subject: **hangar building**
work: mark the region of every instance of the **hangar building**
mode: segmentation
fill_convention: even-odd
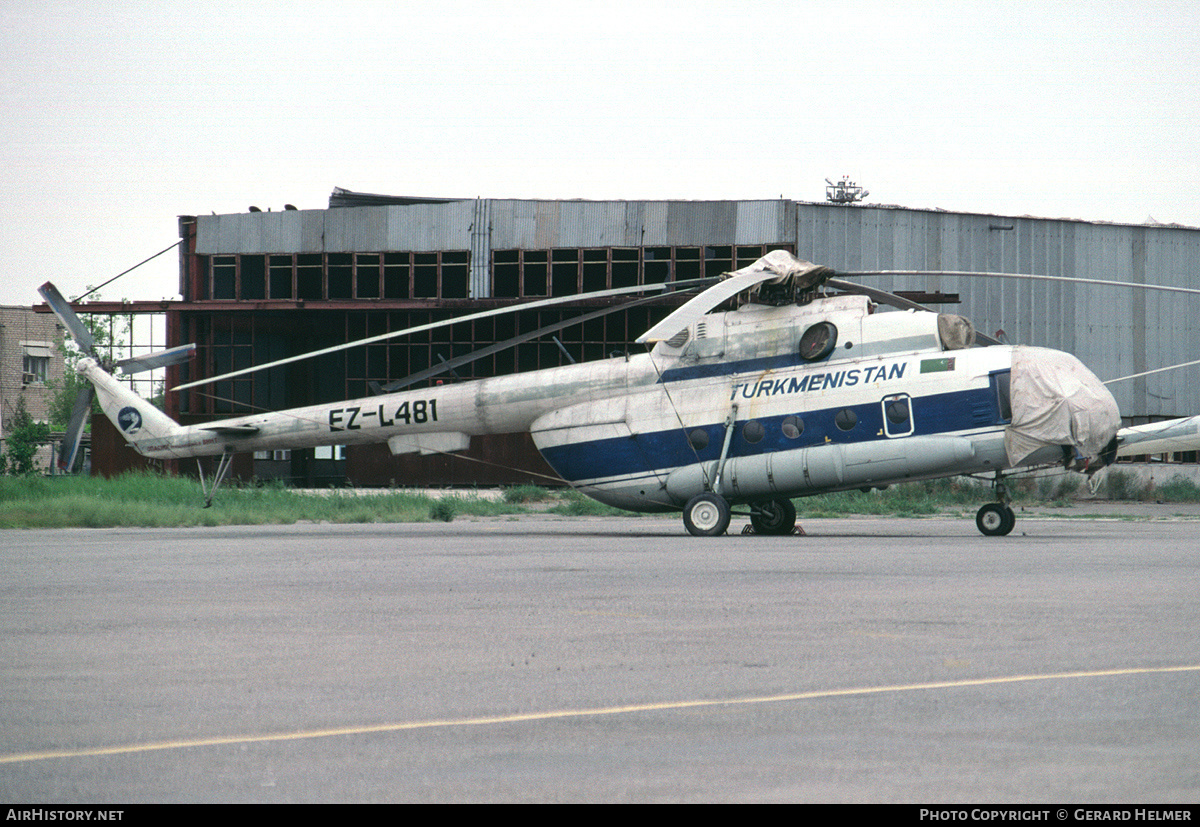
[[[1173,225],[1135,225],[795,201],[607,201],[402,198],[336,190],[326,210],[257,210],[241,214],[180,217],[180,301],[141,309],[167,314],[168,345],[198,343],[198,357],[169,380],[171,385],[479,309],[609,288],[714,275],[744,266],[774,248],[844,271],[915,270],[1029,273],[1200,288],[1200,230]],[[943,309],[969,317],[981,332],[1003,331],[1008,341],[1070,350],[1106,380],[1192,360],[1200,353],[1199,296],[1074,283],[941,276],[864,277],[872,286],[957,305]],[[372,383],[382,384],[595,307],[597,301],[583,298],[569,305],[490,319],[365,346],[167,396],[170,412],[186,422],[370,395]],[[466,456],[392,457],[384,445],[330,452],[294,451],[240,458],[234,473],[314,484],[345,479],[360,485],[545,482],[546,468],[527,436],[476,438]],[[605,357],[630,350],[634,339],[682,299],[666,296],[662,304],[615,313],[485,358],[456,370],[457,379],[476,378]],[[1137,377],[1111,386],[1128,423],[1200,413],[1200,385],[1194,368]]]

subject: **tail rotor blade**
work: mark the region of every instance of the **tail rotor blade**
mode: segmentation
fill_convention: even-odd
[[[92,401],[94,397],[94,389],[90,384],[81,389],[76,397],[70,421],[60,448],[59,457],[59,465],[62,470],[69,472],[73,469],[84,429],[91,411]]]
[[[94,355],[95,349],[95,342],[91,333],[71,308],[69,303],[52,283],[48,282],[39,287],[38,291],[68,331],[72,339],[83,352],[89,355]]]

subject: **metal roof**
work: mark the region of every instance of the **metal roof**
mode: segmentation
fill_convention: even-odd
[[[843,271],[892,269],[1030,273],[1200,288],[1200,229],[1162,224],[1138,225],[913,209],[872,204],[842,205],[784,200],[710,201],[620,201],[399,199],[405,203],[323,210],[294,210],[197,217],[197,254],[236,254],[467,250],[471,251],[471,293],[478,298],[490,295],[489,263],[491,250],[614,247],[791,244],[799,257]],[[1104,380],[1194,359],[1200,354],[1200,297],[1085,284],[1033,282],[931,275],[870,278],[870,285],[882,289],[958,293],[964,298],[959,312],[988,334],[1002,329],[1013,342],[1058,348],[1075,353]],[[1140,417],[1182,415],[1200,411],[1200,386],[1193,368],[1128,381],[1111,386],[1123,411]]]

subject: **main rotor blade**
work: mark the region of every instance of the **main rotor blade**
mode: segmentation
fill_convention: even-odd
[[[640,344],[666,340],[698,320],[719,304],[742,292],[752,289],[765,282],[791,279],[806,282],[805,286],[813,286],[834,272],[827,267],[799,261],[787,253],[787,258],[794,262],[795,271],[783,276],[777,270],[745,268],[732,274],[728,278],[697,296],[670,314],[634,341]],[[752,267],[767,259],[763,258]]]
[[[93,386],[89,383],[81,388],[75,399],[70,421],[59,450],[59,467],[69,473],[73,468],[87,419],[91,412],[92,401],[95,393]]]
[[[878,276],[897,276],[910,277],[933,276],[1000,278],[1054,281],[1095,285],[1134,288],[1193,294],[1200,294],[1200,289],[1122,281],[1028,274],[992,272],[953,271],[883,270],[877,271],[839,271],[838,275],[849,277]]]
[[[829,287],[847,292],[866,296],[879,304],[886,304],[901,310],[911,309],[929,311],[929,308],[911,300],[889,292],[842,280],[829,278],[825,283]],[[1001,343],[996,339],[976,331],[975,340],[986,345],[996,345]]]
[[[479,359],[578,324],[616,312],[657,301],[663,297],[656,295],[635,300],[573,317],[471,352],[462,356],[447,360],[438,365],[384,385],[380,388],[380,392],[387,393],[393,392]]]
[[[694,286],[713,283],[715,279],[695,279],[689,280],[651,284],[557,297],[482,311],[374,336],[287,358],[175,386],[171,391],[178,391],[203,385],[266,369],[393,338],[493,316],[569,303],[589,298],[602,298],[656,290],[666,291],[671,288]]]
[[[187,361],[196,349],[195,342],[185,345],[136,357],[131,357],[118,361],[115,366],[121,368],[122,372],[127,375],[167,366]]]
[[[69,303],[52,283],[47,282],[37,289],[52,310],[63,324],[78,347],[87,355],[95,355],[95,343],[92,334],[75,313]]]
[[[1103,384],[1107,385],[1142,377],[1158,373],[1170,371],[1185,367],[1200,365],[1200,359],[1169,366],[1150,370],[1104,381]]]
[[[855,294],[864,295],[881,304],[887,304],[898,309],[929,310],[929,308],[911,300],[886,291],[861,285],[851,282],[831,278],[826,281],[826,285],[832,288]]]

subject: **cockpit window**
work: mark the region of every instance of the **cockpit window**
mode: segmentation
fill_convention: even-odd
[[[1010,392],[1010,386],[1011,372],[1007,370],[992,374],[992,383],[995,390],[1001,420],[1005,422],[1011,421],[1012,415]]]

